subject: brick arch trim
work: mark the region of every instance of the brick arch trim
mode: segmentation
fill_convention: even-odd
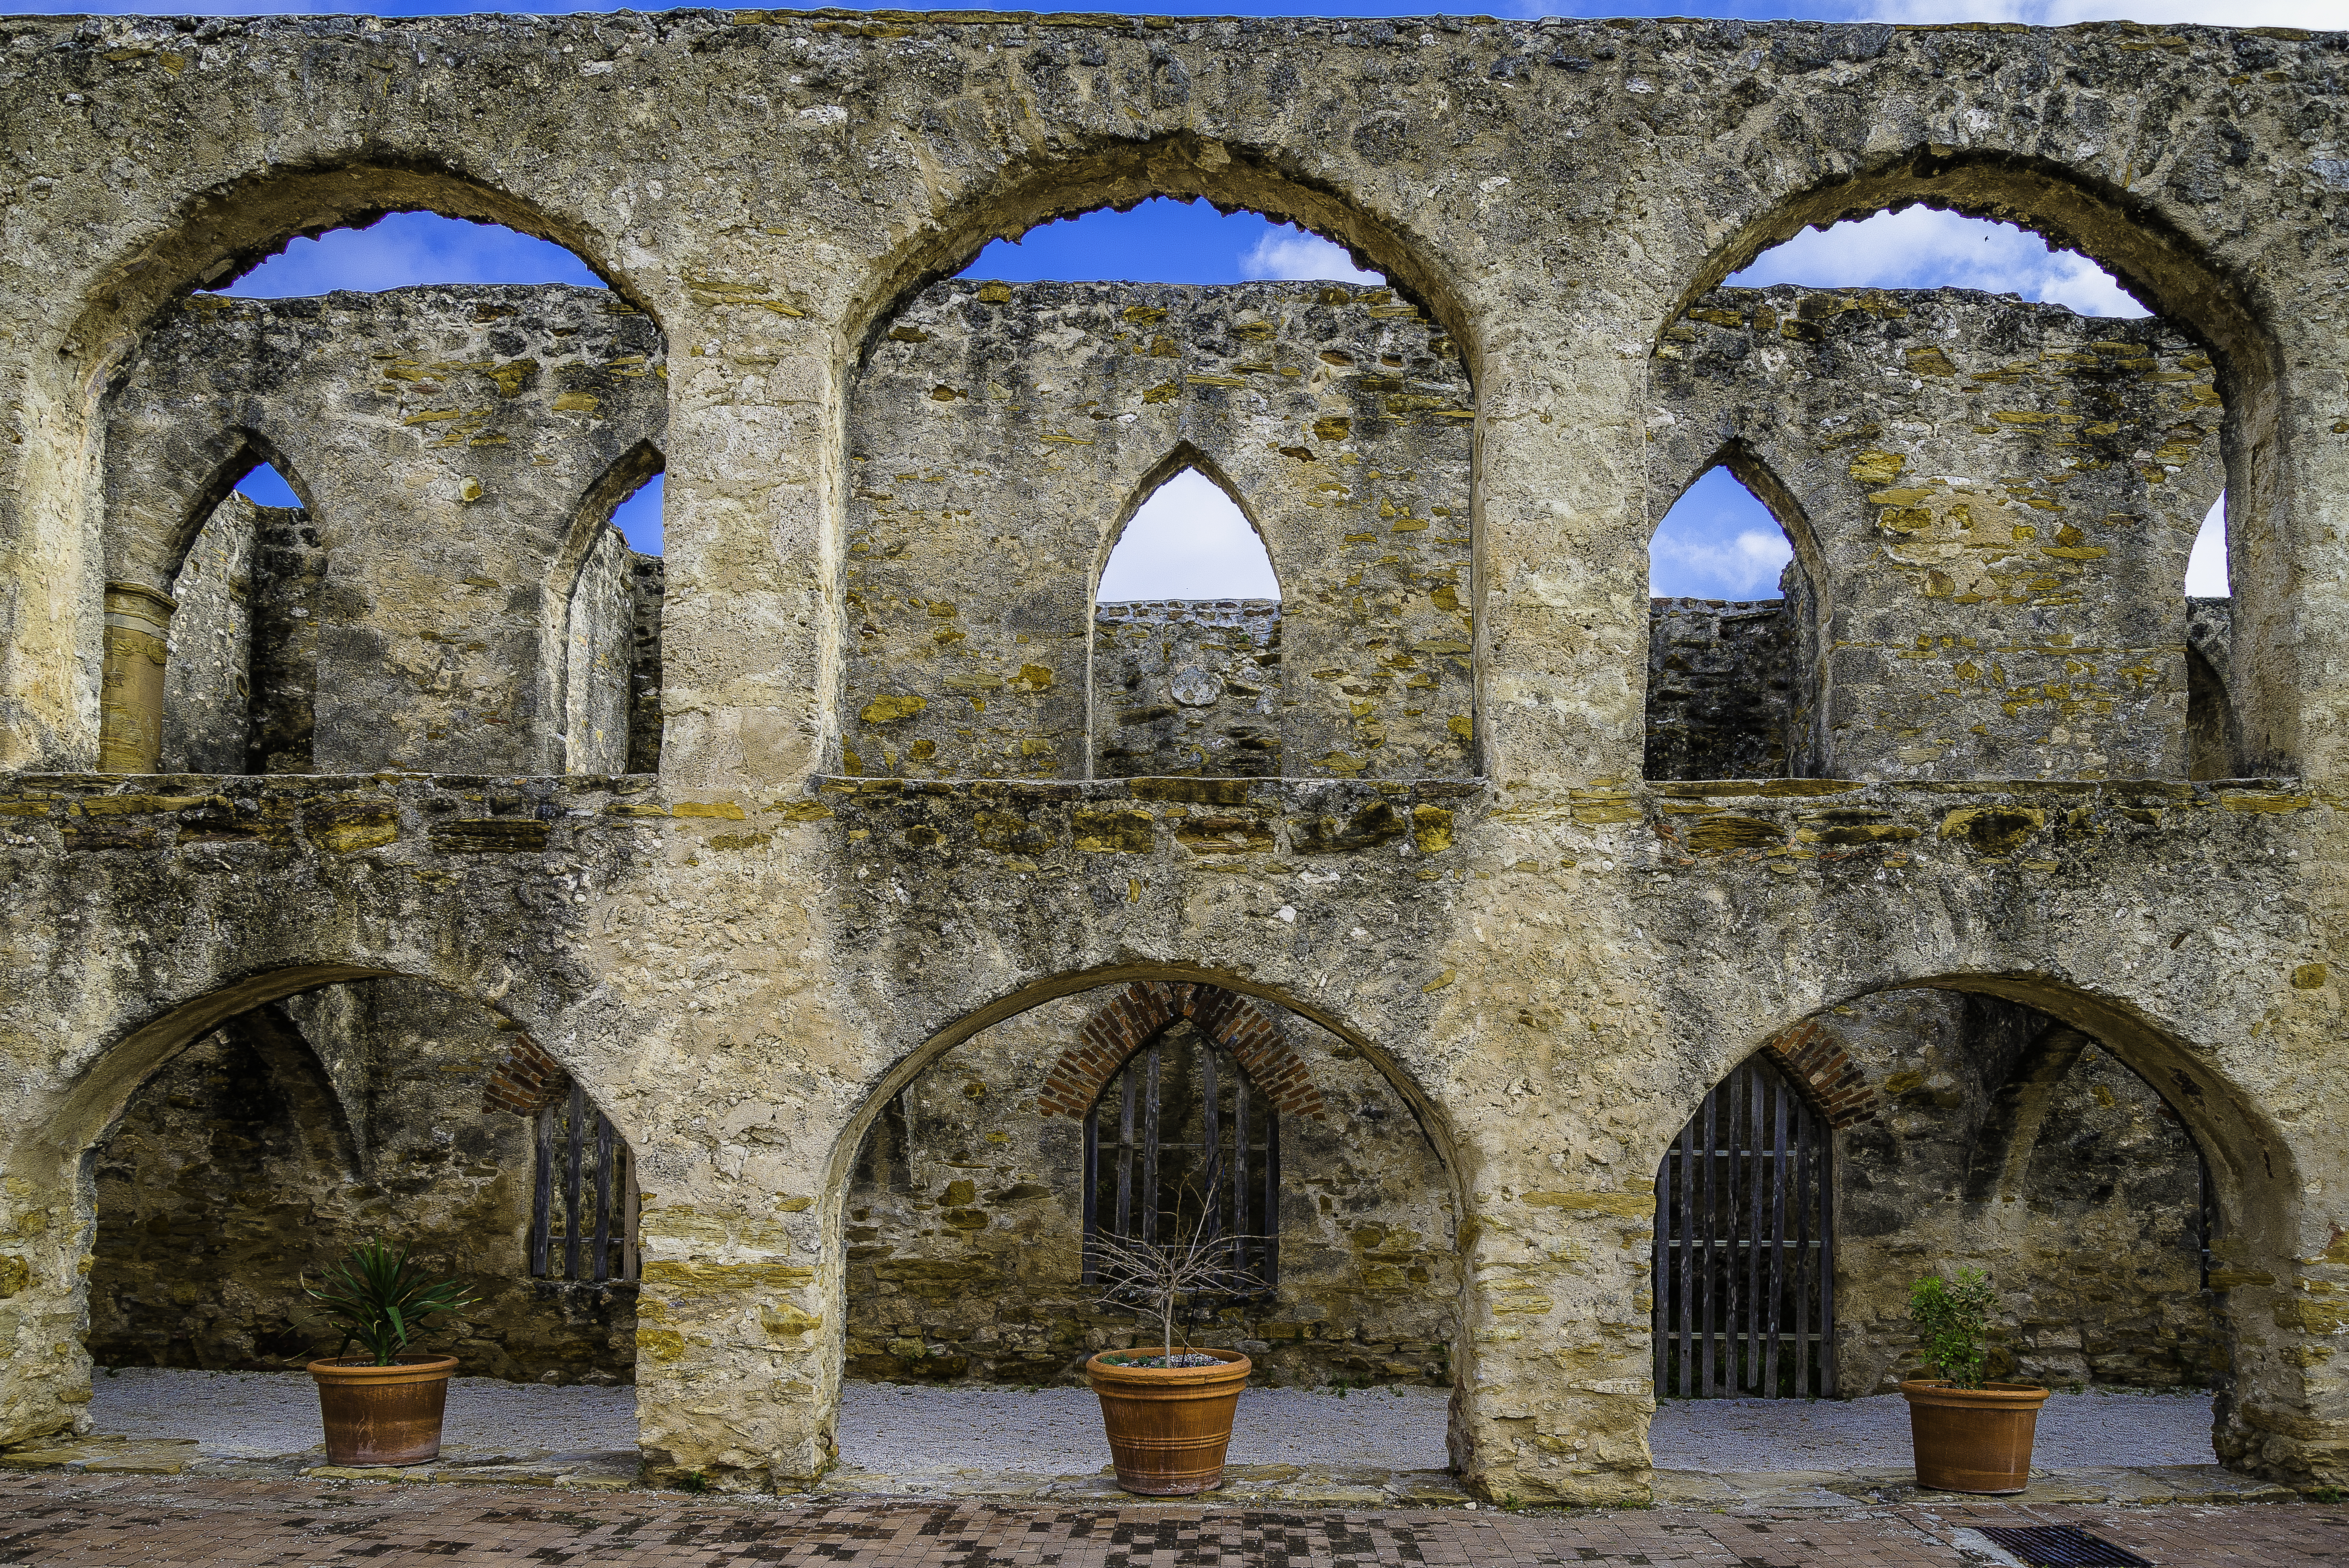
[[[1237,1060],[1251,1084],[1286,1115],[1319,1118],[1326,1114],[1325,1101],[1306,1064],[1273,1016],[1253,1000],[1215,985],[1185,983],[1139,982],[1129,985],[1085,1024],[1077,1045],[1063,1053],[1048,1072],[1037,1099],[1040,1114],[1082,1119],[1123,1065],[1148,1041],[1177,1019],[1189,1019]]]
[[[571,1092],[571,1079],[564,1068],[526,1035],[516,1035],[504,1059],[492,1071],[484,1086],[483,1110],[502,1110],[527,1118],[564,1099]]]
[[[1778,1035],[1761,1047],[1761,1053],[1798,1086],[1832,1127],[1838,1130],[1876,1118],[1880,1095],[1819,1019],[1811,1018]]]

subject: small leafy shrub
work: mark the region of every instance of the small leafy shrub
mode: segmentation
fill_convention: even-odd
[[[344,1333],[335,1357],[341,1357],[355,1341],[362,1346],[377,1366],[389,1366],[434,1316],[460,1312],[479,1301],[465,1295],[457,1280],[429,1281],[421,1268],[411,1264],[406,1245],[395,1253],[388,1243],[378,1238],[358,1245],[336,1267],[327,1271],[322,1288],[304,1287],[306,1294],[325,1305],[329,1320]]]
[[[1990,1277],[1979,1268],[1961,1267],[1951,1279],[1931,1274],[1912,1283],[1909,1315],[1919,1330],[1921,1357],[1954,1387],[1964,1389],[1981,1389],[1987,1358],[1988,1326],[1997,1299]]]

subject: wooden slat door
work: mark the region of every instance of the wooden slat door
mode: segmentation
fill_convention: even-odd
[[[1661,1398],[1824,1397],[1834,1394],[1831,1129],[1768,1059],[1756,1056],[1716,1086],[1669,1148],[1657,1172],[1653,1267],[1654,1386]]]
[[[637,1191],[630,1151],[615,1129],[575,1086],[567,1099],[539,1111],[533,1140],[533,1189],[528,1255],[532,1276],[594,1283],[636,1279]]]

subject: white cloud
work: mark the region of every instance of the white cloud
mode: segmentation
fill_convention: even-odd
[[[1387,280],[1381,274],[1357,269],[1344,248],[1325,238],[1288,224],[1273,228],[1239,259],[1239,269],[1244,278],[1258,280],[1319,280],[1381,284]]]
[[[2059,304],[2087,315],[2139,317],[2148,313],[2091,260],[2070,251],[2052,250],[2041,237],[2013,225],[1914,207],[1835,224],[1826,231],[1808,229],[1761,256],[1728,282],[1742,287],[1792,283],[1824,287],[1925,288],[1949,286],[2018,294],[2026,299]]]
[[[1262,541],[1225,490],[1197,470],[1185,469],[1169,479],[1139,507],[1112,549],[1096,595],[1104,602],[1174,599],[1279,598],[1278,584]]]
[[[1695,597],[1739,600],[1777,596],[1780,574],[1793,554],[1785,533],[1775,529],[1740,531],[1726,542],[1668,535],[1661,529],[1651,543],[1651,593],[1663,597]]]
[[[2343,26],[2340,0],[2229,0],[2223,5],[2211,0],[1872,0],[1855,8],[1855,13],[1883,20],[1919,25],[1969,22],[2019,22],[2039,26],[2065,26],[2092,21],[2133,21],[2150,25],[2189,24],[2236,26],[2292,26],[2323,31]]]
[[[2184,579],[2184,593],[2190,597],[2230,597],[2231,590],[2225,512],[2225,497],[2222,493],[2203,521],[2192,549]]]

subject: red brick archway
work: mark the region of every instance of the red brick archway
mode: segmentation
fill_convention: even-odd
[[[1874,1118],[1878,1102],[1878,1092],[1848,1057],[1834,1035],[1815,1016],[1785,1031],[1762,1046],[1762,1051],[1784,1074],[1797,1084],[1831,1127],[1838,1130]]]
[[[527,1118],[564,1099],[571,1092],[571,1079],[563,1068],[525,1035],[517,1035],[504,1060],[492,1072],[484,1087],[484,1110],[504,1110]]]
[[[1054,1062],[1038,1096],[1040,1113],[1082,1119],[1106,1085],[1133,1054],[1177,1018],[1189,1019],[1237,1060],[1252,1084],[1287,1115],[1319,1118],[1325,1113],[1324,1100],[1307,1067],[1276,1020],[1252,999],[1211,985],[1139,981],[1125,986],[1083,1026],[1079,1042]]]

